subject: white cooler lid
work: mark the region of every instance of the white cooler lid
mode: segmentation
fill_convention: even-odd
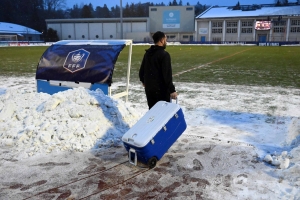
[[[129,130],[123,135],[122,140],[123,142],[128,143],[137,147],[143,147],[147,145],[149,141],[155,137],[155,136],[166,124],[178,111],[180,108],[179,104],[164,102],[166,101],[159,101]]]

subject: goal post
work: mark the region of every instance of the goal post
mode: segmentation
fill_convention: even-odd
[[[14,42],[18,41],[18,39],[17,35],[0,35],[0,42],[8,42],[13,41]]]

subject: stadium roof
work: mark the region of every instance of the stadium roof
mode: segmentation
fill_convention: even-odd
[[[271,5],[273,6],[267,5],[250,5],[246,6],[239,6],[242,8],[238,10],[234,10],[233,6],[229,7],[225,7],[213,6],[209,8],[205,11],[196,17],[196,19],[211,18],[223,18],[244,17],[250,17],[271,16],[279,16],[277,15],[284,16],[300,16],[300,5],[298,6],[279,6]]]
[[[19,35],[26,34],[24,35],[32,34],[30,35],[37,34],[39,35],[43,33],[41,33],[35,30],[24,26],[11,23],[1,22],[0,23],[0,34],[21,34]]]

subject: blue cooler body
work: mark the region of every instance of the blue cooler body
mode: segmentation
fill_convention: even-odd
[[[155,167],[157,161],[160,160],[167,151],[186,129],[187,126],[184,117],[181,107],[177,104],[163,101],[159,101],[129,130],[123,135],[122,139],[124,146],[128,152],[129,160],[131,164],[137,165],[137,161],[138,161],[147,165],[151,168]]]

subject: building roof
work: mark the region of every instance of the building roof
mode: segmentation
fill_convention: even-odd
[[[30,35],[37,34],[39,35],[43,33],[41,33],[33,29],[20,25],[11,23],[1,22],[0,23],[0,34],[18,34],[22,35],[23,34],[27,34],[25,35],[32,34]]]
[[[300,16],[300,5],[298,6],[279,6],[271,5],[273,6],[267,5],[250,5],[248,6],[241,6],[242,9],[238,10],[234,10],[234,7],[225,7],[213,6],[209,8],[205,11],[196,17],[196,19],[211,18],[224,18],[243,17],[250,17],[271,16],[279,16],[277,15],[284,16]]]
[[[73,19],[46,19],[46,23],[82,23],[94,23],[111,22],[120,22],[120,18],[77,18]],[[147,22],[148,18],[146,17],[135,17],[127,18],[127,17],[122,19],[124,23],[125,22]]]

